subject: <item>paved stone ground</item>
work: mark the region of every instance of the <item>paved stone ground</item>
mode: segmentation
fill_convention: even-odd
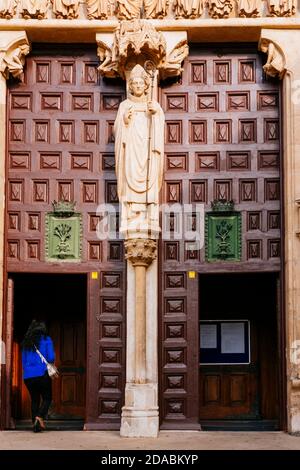
[[[128,450],[216,450],[300,450],[300,436],[294,436],[281,432],[221,432],[161,431],[158,439],[144,438],[140,439],[120,438],[118,431],[46,431],[37,435],[30,431],[2,431],[0,435],[0,450]]]

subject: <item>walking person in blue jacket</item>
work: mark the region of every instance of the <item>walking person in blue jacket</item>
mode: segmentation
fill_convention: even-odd
[[[46,366],[36,351],[36,347],[49,363],[54,363],[55,356],[52,339],[47,334],[45,323],[33,320],[28,329],[22,343],[22,354],[23,374],[24,382],[29,392],[31,399],[31,405],[33,428],[33,432],[39,432],[45,429],[44,419],[46,418],[52,399],[52,386],[51,379],[48,374]]]

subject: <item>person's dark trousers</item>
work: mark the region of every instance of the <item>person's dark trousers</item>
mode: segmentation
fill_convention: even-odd
[[[30,378],[23,380],[29,392],[31,399],[32,422],[34,423],[36,416],[40,417],[44,419],[46,418],[52,399],[52,385],[51,380],[47,372],[46,372],[44,376]]]

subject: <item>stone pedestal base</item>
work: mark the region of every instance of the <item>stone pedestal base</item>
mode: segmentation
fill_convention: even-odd
[[[121,426],[120,433],[121,437],[157,437],[159,430],[159,421],[157,401],[157,385],[153,384],[127,384],[125,391],[125,405],[122,410]]]

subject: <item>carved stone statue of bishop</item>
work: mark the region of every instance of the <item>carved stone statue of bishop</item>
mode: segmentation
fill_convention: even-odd
[[[121,224],[120,231],[128,234],[146,230],[159,231],[159,192],[162,183],[164,148],[164,113],[158,102],[151,97],[150,84],[151,79],[146,71],[140,65],[136,65],[131,71],[128,82],[128,98],[120,104],[114,127],[115,137],[115,147],[117,182],[118,195],[121,205]]]

